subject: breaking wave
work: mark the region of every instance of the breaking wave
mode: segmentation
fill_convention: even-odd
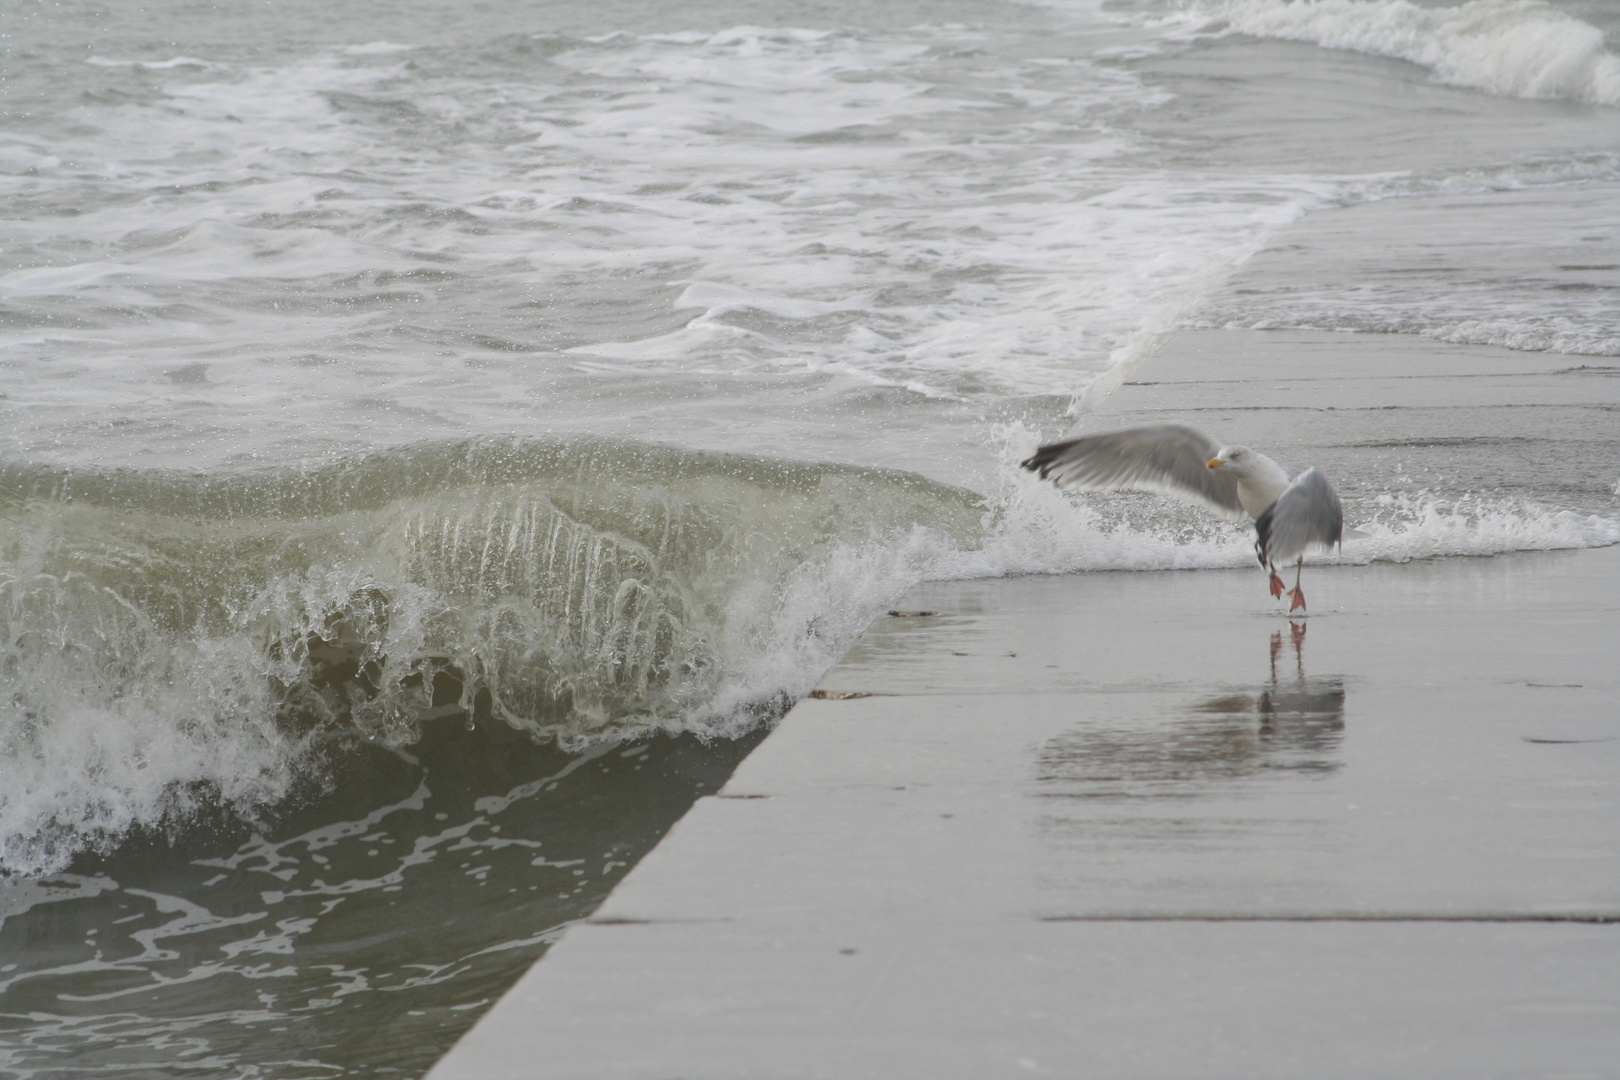
[[[975,495],[898,471],[784,463],[623,443],[509,441],[420,446],[367,455],[320,471],[214,477],[32,466],[0,467],[0,741],[0,866],[29,873],[57,867],[83,845],[109,843],[126,831],[221,800],[245,812],[285,796],[341,736],[405,746],[430,722],[500,723],[564,743],[661,727],[727,735],[782,707],[871,616],[860,575],[881,574],[914,533],[946,546],[973,543],[985,511]]]
[[[1442,82],[1513,97],[1567,99],[1608,106],[1620,105],[1620,58],[1605,50],[1602,30],[1535,0],[1474,0],[1451,8],[1425,8],[1406,0],[1230,0],[1197,8],[1199,15],[1223,21],[1231,31],[1262,37],[1304,41],[1327,47],[1401,59],[1430,68]]]

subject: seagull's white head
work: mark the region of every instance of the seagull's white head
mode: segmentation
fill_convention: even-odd
[[[1206,464],[1209,469],[1226,469],[1241,477],[1247,474],[1260,456],[1246,447],[1238,446],[1236,447],[1222,447]]]
[[[1230,473],[1236,481],[1237,495],[1245,510],[1253,517],[1258,518],[1289,487],[1290,475],[1277,463],[1265,455],[1246,447],[1236,446],[1222,448],[1205,463],[1209,469]]]

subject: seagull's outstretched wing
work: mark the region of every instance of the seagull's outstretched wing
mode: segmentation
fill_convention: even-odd
[[[1294,479],[1272,506],[1263,513],[1256,522],[1258,548],[1264,562],[1282,566],[1313,550],[1329,550],[1342,542],[1344,533],[1342,507],[1336,491],[1320,470],[1311,467]]]
[[[1233,520],[1249,519],[1238,497],[1236,479],[1229,471],[1207,468],[1207,462],[1222,446],[1199,429],[1183,424],[1161,424],[1090,435],[1040,447],[1022,466],[1056,482],[1059,487],[1071,485],[1094,490],[1133,488],[1173,495],[1205,506]]]

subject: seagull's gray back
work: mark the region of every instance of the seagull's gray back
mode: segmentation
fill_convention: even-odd
[[[1343,541],[1343,516],[1340,500],[1333,486],[1319,470],[1310,468],[1295,478],[1274,504],[1256,520],[1257,548],[1263,563],[1281,565],[1296,559],[1311,551],[1329,550]]]

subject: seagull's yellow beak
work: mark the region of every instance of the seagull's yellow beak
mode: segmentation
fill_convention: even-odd
[[[1213,469],[1222,467],[1223,463],[1220,458],[1210,458],[1206,463],[1208,468]]]

